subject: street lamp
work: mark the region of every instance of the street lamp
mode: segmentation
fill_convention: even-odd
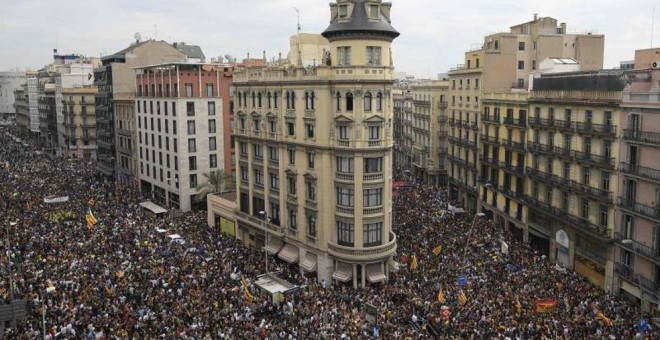
[[[47,307],[45,297],[48,293],[54,292],[57,288],[50,286],[52,287],[47,287],[47,288],[40,291],[42,308],[42,323],[43,339],[46,339],[47,332],[46,331],[46,309]]]
[[[467,238],[466,245],[464,249],[463,256],[463,271],[465,271],[467,266],[467,261],[466,263],[467,257],[467,252],[470,242],[471,236],[477,220],[479,217],[483,217],[486,215],[483,213],[478,213],[474,216]]]
[[[262,217],[264,230],[265,232],[264,246],[265,258],[265,270],[267,274],[268,272],[268,251],[267,247],[268,243],[268,227],[269,226],[265,225],[267,217],[267,212],[262,210],[263,211],[259,211],[259,215]]]
[[[13,263],[11,246],[11,242],[9,226],[14,227],[18,222],[11,222],[6,228],[7,236],[6,234],[7,242],[7,250],[6,252],[8,264],[9,284],[10,299],[12,318],[11,326],[15,331],[16,327],[16,322],[15,307],[14,294],[13,273],[12,266],[13,268]]]

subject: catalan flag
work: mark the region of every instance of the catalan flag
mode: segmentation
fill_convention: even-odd
[[[596,319],[603,321],[604,324],[609,327],[612,327],[613,325],[612,321],[604,315],[604,313],[600,310],[596,309],[595,311],[596,315]]]
[[[442,245],[439,245],[435,247],[432,251],[432,252],[435,256],[439,256],[441,253],[443,248]]]
[[[438,292],[437,299],[440,304],[445,304],[446,302],[446,300],[443,292],[441,287]]]
[[[459,294],[458,296],[458,300],[461,305],[465,305],[467,302],[467,298],[463,290],[461,289]]]
[[[418,263],[417,258],[415,254],[414,255],[413,253],[411,262],[410,267],[411,270],[416,270],[418,267]]]
[[[98,221],[91,210],[92,209],[88,209],[85,217],[88,227],[91,228],[97,224],[98,222]]]
[[[517,312],[518,314],[522,314],[522,306],[520,302],[519,297],[520,296],[516,295],[516,299],[515,301]]]
[[[245,299],[248,303],[252,303],[254,297],[249,290],[246,279],[245,278],[242,274],[241,276],[241,281],[244,291],[244,295]]]

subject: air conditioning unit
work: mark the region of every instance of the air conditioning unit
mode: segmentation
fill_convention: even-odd
[[[660,69],[660,61],[655,61],[651,63],[651,67],[654,69]]]

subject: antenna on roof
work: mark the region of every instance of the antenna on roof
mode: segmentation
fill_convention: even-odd
[[[301,51],[300,46],[300,34],[301,30],[300,17],[300,10],[295,7],[293,7],[294,9],[297,13],[297,43],[298,61],[298,65],[302,65]]]
[[[654,38],[654,30],[655,12],[655,5],[653,8],[652,14],[652,18],[651,35],[651,46],[649,47],[653,48]]]

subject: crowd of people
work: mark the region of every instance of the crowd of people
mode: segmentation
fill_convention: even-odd
[[[516,242],[484,218],[477,218],[473,234],[467,237],[473,218],[453,216],[446,211],[447,199],[441,190],[420,186],[398,191],[394,201],[394,230],[398,236],[398,270],[390,275],[389,281],[358,290],[339,283],[317,282],[314,275],[303,275],[297,267],[271,257],[269,270],[279,272],[283,278],[304,288],[278,306],[259,296],[247,300],[239,277],[245,277],[253,293],[256,276],[265,272],[262,250],[243,247],[241,242],[207,226],[206,213],[196,212],[154,217],[137,205],[144,197],[134,189],[107,182],[96,175],[94,161],[44,157],[31,142],[16,142],[15,134],[0,131],[0,234],[3,250],[0,266],[0,302],[7,304],[11,296],[29,301],[27,318],[4,336],[11,339],[42,339],[44,325],[47,339],[431,339],[436,338],[456,339],[645,338],[660,338],[660,333],[650,328],[640,332],[639,321],[644,318],[637,307],[606,293],[570,271],[561,270],[526,245]],[[534,306],[538,299],[557,299],[557,306],[540,314]],[[185,246],[171,241],[158,230],[181,235],[186,241]],[[368,304],[378,308],[374,320],[368,321],[364,307]],[[92,211],[98,223],[89,227],[84,216]],[[508,255],[501,252],[500,241],[509,243]],[[49,204],[44,197],[69,197]],[[456,283],[459,274],[466,276],[463,288]],[[594,314],[598,309],[608,320]],[[462,288],[466,300],[459,301]],[[450,314],[442,316],[443,305]]]

